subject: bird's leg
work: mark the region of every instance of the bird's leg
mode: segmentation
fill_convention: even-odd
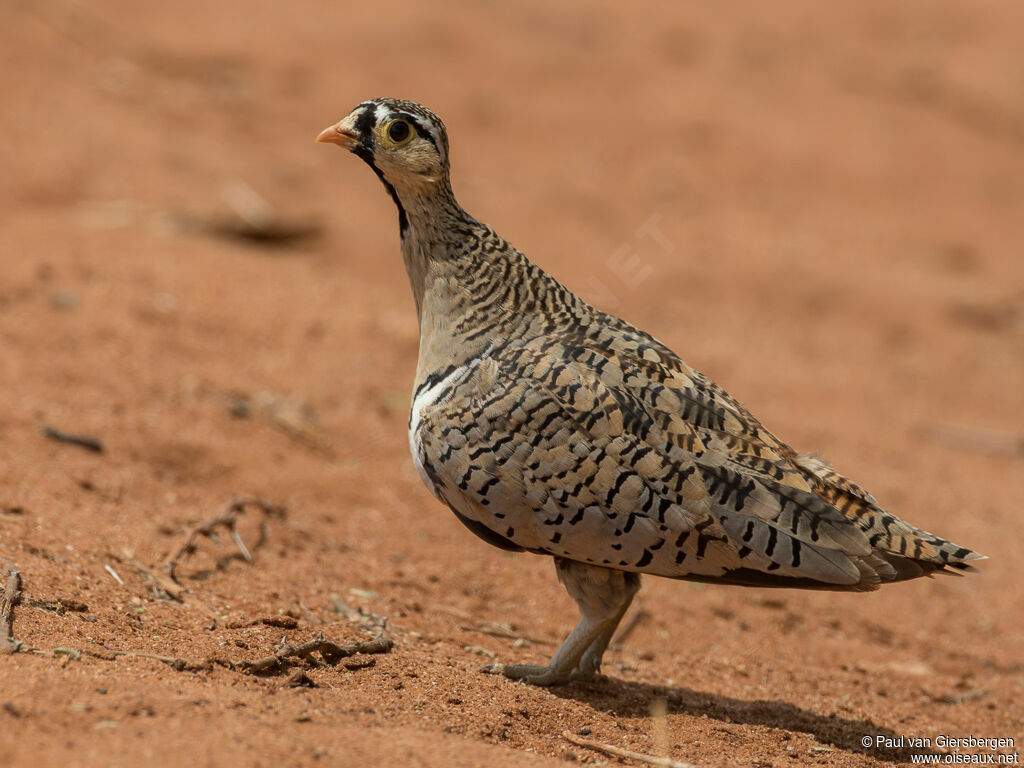
[[[611,641],[623,617],[629,608],[636,593],[639,589],[639,574],[625,573],[627,582],[631,580],[635,583],[628,593],[614,617],[606,623],[606,625],[584,653],[572,675],[572,679],[586,681],[592,679],[593,675],[599,671],[603,655]]]
[[[574,680],[589,680],[599,670],[602,656],[640,585],[639,575],[557,558],[555,562],[559,578],[579,607],[581,620],[546,665],[517,664],[513,665],[494,664],[483,667],[485,671],[536,685],[551,685]]]

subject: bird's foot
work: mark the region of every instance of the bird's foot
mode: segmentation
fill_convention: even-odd
[[[559,578],[580,607],[582,619],[545,665],[515,664],[490,664],[482,668],[483,672],[500,675],[532,685],[546,686],[591,681],[600,670],[601,661],[615,630],[639,587],[639,578],[636,574],[619,572],[566,560],[555,559]]]
[[[498,663],[485,665],[480,671],[490,674],[501,675],[517,681],[540,686],[549,686],[568,682],[569,676],[546,665],[516,664],[503,664]]]
[[[539,686],[547,686],[563,684],[570,682],[587,682],[593,679],[596,669],[588,669],[581,666],[571,670],[562,670],[550,665],[510,664],[495,663],[486,665],[479,670],[488,674],[502,675],[516,681]]]

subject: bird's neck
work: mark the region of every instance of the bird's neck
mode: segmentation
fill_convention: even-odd
[[[415,300],[420,331],[420,369],[426,372],[478,356],[492,341],[510,338],[539,317],[585,305],[493,231],[462,210],[446,184],[435,188],[403,189],[397,196],[402,222],[402,253]]]
[[[403,259],[410,281],[416,305],[418,319],[422,322],[426,299],[431,289],[438,280],[447,280],[463,266],[467,256],[460,247],[464,232],[479,224],[463,210],[456,200],[448,182],[445,180],[429,186],[403,188],[395,197],[399,210],[399,220]]]

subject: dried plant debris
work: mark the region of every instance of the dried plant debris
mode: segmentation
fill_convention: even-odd
[[[65,598],[58,598],[55,600],[46,600],[31,598],[24,601],[27,606],[59,615],[63,615],[69,612],[80,613],[89,613],[89,608],[86,604],[76,600]]]
[[[192,529],[181,547],[166,560],[163,567],[170,578],[177,581],[175,571],[181,560],[197,550],[199,537],[208,537],[216,540],[216,532],[218,528],[226,529],[245,559],[250,562],[252,558],[251,551],[241,538],[237,530],[238,519],[250,507],[256,508],[261,514],[258,540],[252,545],[252,551],[259,549],[267,540],[267,519],[282,519],[286,512],[284,508],[256,497],[242,496],[234,499],[216,516]]]
[[[569,732],[563,732],[562,737],[574,745],[588,749],[607,755],[623,759],[636,761],[647,765],[656,766],[660,768],[698,768],[694,764],[677,761],[667,757],[656,757],[581,737]]]
[[[317,666],[334,666],[343,659],[359,654],[378,654],[389,653],[395,644],[383,625],[375,636],[371,640],[354,641],[340,645],[325,639],[322,634],[315,639],[297,646],[293,646],[283,639],[272,654],[252,661],[241,662],[238,667],[251,673],[265,673],[279,671],[287,668],[293,659],[299,659]],[[350,669],[357,669],[372,666],[372,664],[361,663],[354,665],[344,665]]]
[[[121,657],[155,660],[177,671],[195,672],[209,671],[216,666],[240,672],[259,674],[270,674],[287,670],[297,663],[306,663],[318,667],[336,667],[340,661],[345,670],[354,671],[373,667],[377,661],[371,658],[351,659],[355,656],[390,653],[395,643],[382,624],[375,636],[367,640],[357,640],[341,644],[325,639],[322,634],[313,640],[297,645],[292,645],[282,638],[272,654],[252,661],[237,661],[221,658],[210,658],[200,661],[165,655],[101,647],[81,651],[71,648],[59,647],[52,650],[29,648],[28,652],[71,660],[80,659],[83,655],[105,661],[112,661]],[[316,687],[300,670],[291,677],[289,684],[304,687]]]
[[[621,648],[627,639],[637,627],[651,615],[645,609],[641,600],[637,600],[635,604],[625,618],[625,619],[614,635],[609,645],[613,649],[617,649]]]
[[[104,447],[101,441],[94,437],[70,433],[51,426],[47,426],[40,429],[43,436],[55,441],[80,447],[91,452],[100,453],[104,452]]]
[[[271,203],[242,179],[236,177],[222,186],[221,195],[231,214],[223,216],[209,216],[196,218],[194,223],[201,229],[213,235],[241,241],[248,244],[280,247],[291,246],[316,238],[324,232],[320,223],[310,220],[289,220],[280,215]]]
[[[141,658],[155,660],[167,665],[177,671],[205,671],[210,669],[215,662],[211,660],[199,662],[188,660],[181,658],[162,655],[120,650],[113,650],[104,648],[100,651],[85,651],[84,653],[92,657],[104,660],[112,660],[117,657]]]
[[[281,614],[283,615],[261,617],[257,619],[232,621],[224,625],[226,629],[236,629],[252,627],[262,625],[286,629],[294,629],[298,627],[298,620],[293,616]]]
[[[133,551],[126,549],[123,553],[124,559],[134,565],[138,572],[149,582],[151,590],[157,598],[174,600],[178,602],[184,602],[184,596],[187,590],[175,580],[169,577],[161,567],[151,567],[137,558]]]
[[[13,637],[13,608],[19,603],[21,596],[21,576],[19,572],[11,561],[4,561],[3,571],[7,574],[3,595],[0,599],[0,654],[15,653],[23,647],[22,643]]]
[[[308,675],[304,670],[297,670],[288,679],[287,684],[289,687],[304,688],[314,688],[318,686]]]
[[[217,530],[226,530],[238,549],[238,555],[248,562],[252,561],[254,552],[258,550],[266,543],[268,536],[268,520],[284,518],[287,509],[260,498],[249,496],[240,496],[232,500],[215,516],[190,530],[181,546],[170,555],[161,566],[151,567],[139,560],[132,552],[126,551],[125,556],[150,583],[155,592],[160,596],[183,602],[186,589],[178,579],[176,571],[181,561],[197,551],[200,538],[206,537],[218,541]],[[258,538],[248,546],[237,530],[238,519],[250,508],[254,508],[261,514]],[[223,561],[217,566],[222,567]]]

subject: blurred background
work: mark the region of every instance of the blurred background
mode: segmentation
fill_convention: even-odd
[[[445,118],[452,138],[455,189],[465,207],[594,303],[654,332],[692,364],[723,380],[771,424],[789,424],[807,444],[828,449],[835,431],[851,429],[874,442],[866,411],[903,431],[937,422],[995,430],[1019,430],[1022,406],[1024,123],[1024,34],[1020,8],[1004,3],[729,4],[675,8],[598,3],[455,3],[440,9],[400,2],[379,10],[333,3],[151,4],[28,1],[3,4],[0,212],[5,230],[2,259],[6,378],[59,387],[57,402],[20,391],[20,411],[73,406],[80,420],[111,415],[69,382],[131,394],[141,387],[173,387],[182,376],[232,378],[243,388],[289,389],[373,443],[379,433],[367,400],[404,412],[415,356],[415,319],[398,251],[395,210],[362,164],[311,139],[365,98],[388,94],[421,101]],[[399,412],[379,439],[398,442]],[[820,403],[844,410],[834,416],[801,410]]]
[[[0,4],[0,503],[8,512],[0,525],[0,549],[55,594],[90,584],[101,604],[126,599],[99,566],[129,546],[155,562],[184,525],[242,489],[285,501],[313,540],[335,543],[270,560],[306,589],[301,562],[361,575],[366,588],[404,599],[387,575],[395,562],[411,563],[421,590],[460,594],[467,611],[506,608],[559,634],[573,610],[539,560],[506,556],[476,542],[421,487],[407,455],[406,420],[417,349],[416,316],[399,253],[396,210],[363,163],[313,138],[364,99],[386,95],[418,100],[443,116],[451,138],[454,188],[463,206],[584,297],[646,329],[726,387],[788,443],[822,453],[901,516],[994,557],[981,578],[928,582],[915,593],[921,616],[906,641],[954,650],[976,640],[987,659],[1020,658],[1021,642],[1005,632],[1024,615],[1018,561],[1024,411],[1024,6],[995,0],[823,3],[812,0],[713,3],[514,2],[386,3],[18,0]],[[664,621],[702,622],[737,595],[655,584]],[[97,436],[108,450],[100,457],[41,438],[44,425]],[[979,722],[1007,730],[1005,701],[994,714],[980,702],[976,710],[942,710],[953,726]],[[272,588],[252,573],[223,592],[259,605]],[[906,589],[848,609],[897,616],[911,597]],[[44,622],[35,628],[39,645],[59,641],[62,629]],[[800,604],[826,610],[834,598],[800,595]],[[811,665],[808,648],[786,650]],[[949,628],[951,605],[966,621]]]

